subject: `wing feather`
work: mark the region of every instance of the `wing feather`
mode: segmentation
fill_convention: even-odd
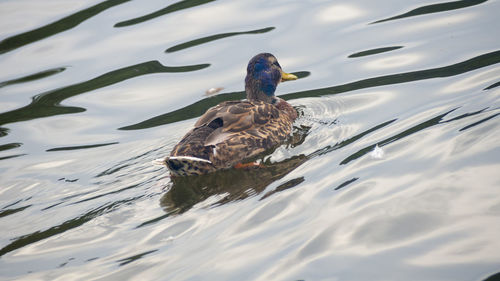
[[[260,126],[268,123],[270,119],[279,117],[279,112],[274,105],[261,102],[237,101],[228,101],[230,102],[225,102],[211,108],[196,122],[195,127],[200,127],[209,123],[218,118],[222,118],[223,124],[222,131],[217,131],[226,133],[228,132],[237,133],[251,128],[256,126]]]

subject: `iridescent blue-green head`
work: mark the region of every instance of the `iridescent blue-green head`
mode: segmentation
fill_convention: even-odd
[[[250,61],[247,67],[247,74],[245,80],[245,88],[248,100],[259,101],[263,101],[268,103],[272,103],[274,99],[274,95],[277,85],[282,81],[298,79],[295,75],[283,72],[280,65],[275,57],[269,53],[262,53],[253,57]]]

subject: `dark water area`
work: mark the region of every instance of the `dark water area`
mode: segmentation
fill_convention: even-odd
[[[272,1],[128,1],[5,0],[0,5],[0,280],[479,280],[497,280],[500,272],[500,52],[500,1]],[[299,114],[289,141],[260,158],[261,167],[245,170],[233,169],[195,178],[171,179],[167,169],[152,162],[166,155],[207,109],[223,101],[244,99],[244,78],[248,59],[261,52],[274,53],[284,70],[299,76],[298,80],[279,84],[276,94],[296,107]],[[213,96],[205,94],[210,88],[224,88]]]

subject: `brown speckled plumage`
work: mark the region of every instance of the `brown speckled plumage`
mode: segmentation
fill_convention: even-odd
[[[197,121],[193,129],[187,133],[179,143],[173,149],[170,156],[164,159],[173,176],[183,176],[204,174],[231,167],[257,155],[282,143],[291,134],[293,121],[298,117],[294,108],[285,101],[274,96],[274,90],[279,81],[297,79],[292,75],[283,73],[275,57],[269,54],[259,54],[252,59],[247,70],[246,89],[248,100],[242,101],[227,101],[211,108]],[[266,84],[270,78],[275,85],[270,91]]]

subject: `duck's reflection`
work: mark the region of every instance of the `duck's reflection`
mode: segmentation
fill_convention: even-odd
[[[298,155],[280,162],[272,163],[265,163],[258,167],[241,169],[231,169],[200,176],[184,177],[173,178],[170,190],[161,198],[160,203],[167,213],[182,213],[188,210],[196,204],[203,201],[212,196],[220,195],[223,196],[212,205],[218,205],[245,198],[251,195],[259,194],[270,184],[283,177],[303,163],[308,159],[305,155]],[[286,189],[299,184],[302,180],[293,180],[284,184],[286,188],[279,187],[264,196],[267,197],[272,193]],[[293,186],[288,183],[295,183]]]
[[[172,185],[168,192],[160,198],[160,204],[167,213],[174,214],[179,214],[185,212],[198,203],[203,201],[210,197],[221,196],[211,205],[221,205],[232,201],[239,200],[261,193],[270,184],[283,177],[306,161],[308,157],[304,155],[297,155],[279,162],[271,163],[267,161],[262,162],[260,166],[242,169],[229,169],[205,175],[197,176],[172,178]],[[308,127],[295,128],[294,133],[286,145],[293,147],[302,143],[305,139],[310,128]],[[303,181],[302,177],[288,181],[275,189],[265,194],[263,198],[268,196],[276,192],[290,188],[297,185]]]

